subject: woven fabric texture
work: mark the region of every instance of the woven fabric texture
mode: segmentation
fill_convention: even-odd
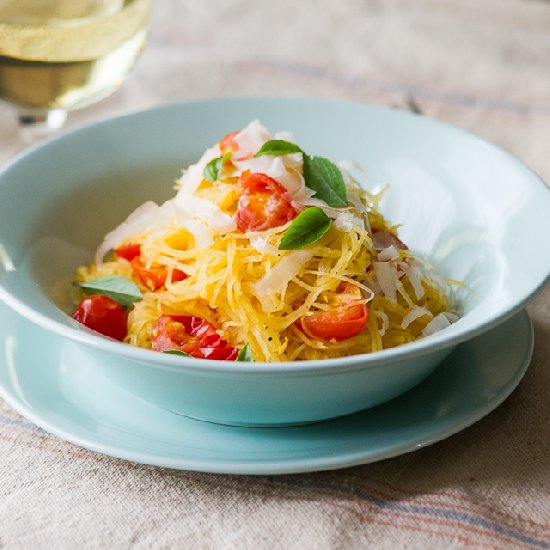
[[[532,364],[516,391],[492,414],[454,437],[412,453],[377,463],[337,471],[281,476],[230,476],[177,471],[128,463],[84,450],[42,431],[0,400],[0,548],[151,548],[328,549],[337,548],[424,549],[475,548],[550,548],[550,291],[548,287],[527,307],[534,324],[536,342]],[[169,102],[224,96],[303,96],[341,98],[414,109],[469,130],[509,150],[550,182],[550,2],[530,0],[312,0],[271,2],[247,0],[161,0],[154,5],[150,42],[132,75],[119,91],[99,104],[69,116],[69,129],[101,118]],[[16,120],[9,105],[0,105],[0,162],[6,161],[16,149]]]

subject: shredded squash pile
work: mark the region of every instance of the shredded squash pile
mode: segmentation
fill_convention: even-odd
[[[206,151],[197,164],[190,166],[177,183],[177,196],[161,205],[149,202],[136,209],[120,226],[106,236],[92,265],[79,267],[77,278],[81,284],[114,274],[133,281],[143,295],[128,309],[126,343],[154,350],[161,316],[193,316],[209,322],[229,345],[241,350],[247,345],[255,361],[276,361],[320,359],[367,353],[401,345],[440,330],[457,320],[448,282],[432,274],[426,262],[415,256],[399,238],[395,227],[380,214],[378,204],[382,194],[368,194],[352,176],[350,163],[333,164],[300,151],[287,132],[273,137],[256,120],[239,132],[234,132]],[[115,252],[127,247],[138,249],[141,272],[129,255]],[[160,287],[146,278],[152,273],[161,274]],[[339,194],[339,198],[331,195],[331,185]],[[343,206],[330,206],[343,200]],[[269,178],[259,180],[257,173]]]

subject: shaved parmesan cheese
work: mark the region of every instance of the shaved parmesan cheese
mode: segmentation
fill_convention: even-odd
[[[422,333],[424,336],[428,336],[440,331],[450,326],[451,322],[448,317],[450,315],[453,317],[457,317],[452,314],[445,312],[437,315],[431,320],[425,328]]]
[[[414,306],[403,318],[401,324],[401,329],[407,329],[410,324],[415,320],[420,317],[427,315],[432,319],[433,315],[430,311],[423,307],[418,306]]]
[[[303,153],[293,153],[291,154],[283,155],[282,157],[287,168],[292,169],[301,169],[303,165]]]
[[[152,201],[147,201],[132,212],[126,220],[106,235],[102,243],[98,248],[95,255],[95,263],[101,265],[104,257],[107,252],[120,244],[129,237],[161,222],[160,217],[161,212],[159,205]]]
[[[210,230],[202,222],[191,219],[187,213],[173,200],[168,200],[159,209],[159,215],[164,221],[164,225],[169,226],[173,221],[188,231],[194,238],[196,248],[205,248],[209,246],[214,242]]]
[[[370,223],[368,215],[368,210],[364,203],[355,195],[350,193],[348,196],[348,202],[352,204],[361,218],[362,226],[369,234],[372,238],[372,232]]]
[[[341,231],[347,232],[351,231],[355,227],[364,228],[363,221],[362,219],[348,212],[339,212],[337,216],[334,219],[334,227]]]
[[[287,171],[282,156],[278,156],[262,155],[262,156],[241,160],[234,160],[233,163],[241,173],[248,170],[252,173],[263,173],[275,179],[279,180]]]
[[[373,266],[379,286],[386,297],[395,302],[397,301],[397,296],[398,278],[395,266],[387,262],[373,262]]]
[[[179,187],[180,189],[177,196],[181,194],[188,195],[193,194],[199,186],[204,178],[204,174],[203,173],[206,166],[211,160],[220,157],[221,153],[219,147],[215,146],[206,150],[197,163],[190,165],[180,178],[179,181]]]
[[[235,221],[227,214],[222,211],[217,205],[210,201],[191,195],[183,194],[180,192],[176,197],[176,203],[182,211],[192,218],[199,220],[212,230],[213,233],[220,234],[233,231],[236,227]]]
[[[212,245],[214,241],[211,233],[205,225],[199,222],[191,220],[185,220],[184,222],[180,222],[180,225],[186,229],[194,238],[195,243],[195,247],[200,249],[204,249]]]
[[[367,207],[358,196],[353,193],[348,193],[348,202],[352,204],[353,206],[357,211],[359,213],[366,216],[368,213],[368,209]],[[370,231],[370,225],[369,227],[369,233]]]
[[[272,255],[274,256],[280,253],[277,247],[268,243],[266,240],[260,237],[250,238],[250,245],[259,252],[262,253]]]
[[[234,159],[232,161],[239,173],[245,172],[247,169],[252,173],[263,173],[277,180],[284,170],[284,165],[280,157],[274,157],[267,155],[261,155],[263,156],[247,158],[242,160]]]
[[[156,233],[161,234],[163,229],[168,227],[175,222],[189,232],[194,238],[196,248],[205,248],[211,245],[213,241],[210,231],[204,224],[190,219],[186,212],[177,205],[173,200],[168,200],[160,206],[152,201],[148,201],[134,210],[123,223],[107,234],[95,254],[95,263],[101,265],[106,252],[115,248],[131,236],[153,228],[157,229]]]
[[[300,208],[315,206],[321,208],[328,217],[334,220],[334,224],[336,228],[342,231],[349,232],[354,226],[365,230],[365,218],[362,216],[358,216],[350,211],[347,211],[341,208],[334,208],[329,206],[323,201],[314,197],[312,197],[298,202],[292,202],[294,207],[297,203]]]
[[[260,279],[253,285],[256,294],[260,299],[266,295],[280,292],[288,285],[289,281],[299,273],[307,262],[313,257],[313,250],[299,250],[297,251],[292,251],[283,258],[274,266]]]
[[[459,317],[459,316],[451,312],[443,312],[442,315],[443,315],[447,318],[450,323],[454,323],[458,321]]]
[[[266,141],[270,140],[271,136],[264,126],[256,119],[249,123],[246,127],[236,134],[233,140],[238,146],[238,150],[235,154],[235,158],[242,158],[256,153]]]
[[[420,300],[424,296],[425,292],[421,280],[421,274],[419,268],[414,265],[410,265],[407,271],[407,275],[410,282],[414,290],[417,299]]]
[[[390,245],[390,246],[385,248],[378,253],[378,260],[383,261],[395,260],[399,258],[400,256],[398,251],[394,245]]]
[[[299,209],[303,209],[305,201],[309,199],[314,195],[314,191],[305,186],[305,181],[299,169],[301,170],[301,165],[294,168],[288,168],[285,164],[285,170],[277,177],[275,177],[288,191],[292,198],[293,206],[297,205]]]

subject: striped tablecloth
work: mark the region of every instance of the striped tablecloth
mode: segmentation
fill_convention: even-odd
[[[479,423],[445,441],[404,456],[346,470],[299,475],[247,477],[182,472],[124,462],[83,450],[44,432],[0,401],[0,548],[280,548],[313,549],[338,548],[444,549],[451,548],[550,548],[550,291],[549,287],[528,307],[535,327],[536,345],[531,367],[518,388],[504,404]],[[72,115],[69,128],[100,118],[167,102],[208,97],[253,95],[333,97],[417,109],[430,116],[464,127],[510,150],[550,182],[550,2],[530,0],[313,0],[268,2],[261,0],[162,0],[156,3],[150,43],[135,72],[119,92],[100,104]],[[5,160],[14,152],[15,120],[8,106],[0,106],[0,160]]]

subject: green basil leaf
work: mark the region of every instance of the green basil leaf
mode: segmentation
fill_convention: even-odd
[[[203,175],[206,180],[210,182],[216,181],[220,170],[221,170],[221,165],[222,157],[218,157],[210,161],[205,167],[203,171]]]
[[[227,160],[231,157],[232,153],[229,151],[223,154],[223,156],[215,158],[208,163],[205,167],[203,171],[203,175],[206,180],[210,182],[214,182],[218,180],[222,169]]]
[[[283,140],[270,140],[265,142],[255,155],[256,157],[264,155],[269,155],[278,156],[290,154],[295,153],[303,153],[300,147],[293,143]]]
[[[168,354],[183,356],[186,357],[191,358],[193,357],[189,354],[180,350],[172,349],[171,350],[167,350],[163,351],[163,353]]]
[[[234,361],[247,362],[254,362],[255,360],[251,351],[249,343],[246,343],[244,347],[243,348],[239,350],[237,357]]]
[[[347,195],[345,183],[338,167],[329,160],[323,157],[310,157],[304,154],[303,174],[306,186],[315,191],[315,197],[325,201],[329,206],[338,207],[347,207]]]
[[[278,248],[281,250],[295,250],[303,248],[319,240],[328,230],[331,224],[331,220],[320,207],[311,207],[300,213],[293,221],[283,234],[281,241]]]
[[[79,284],[86,294],[103,294],[108,296],[123,306],[127,307],[131,306],[134,302],[139,301],[143,298],[143,295],[135,283],[129,279],[125,277],[117,275],[108,275],[84,282]]]

